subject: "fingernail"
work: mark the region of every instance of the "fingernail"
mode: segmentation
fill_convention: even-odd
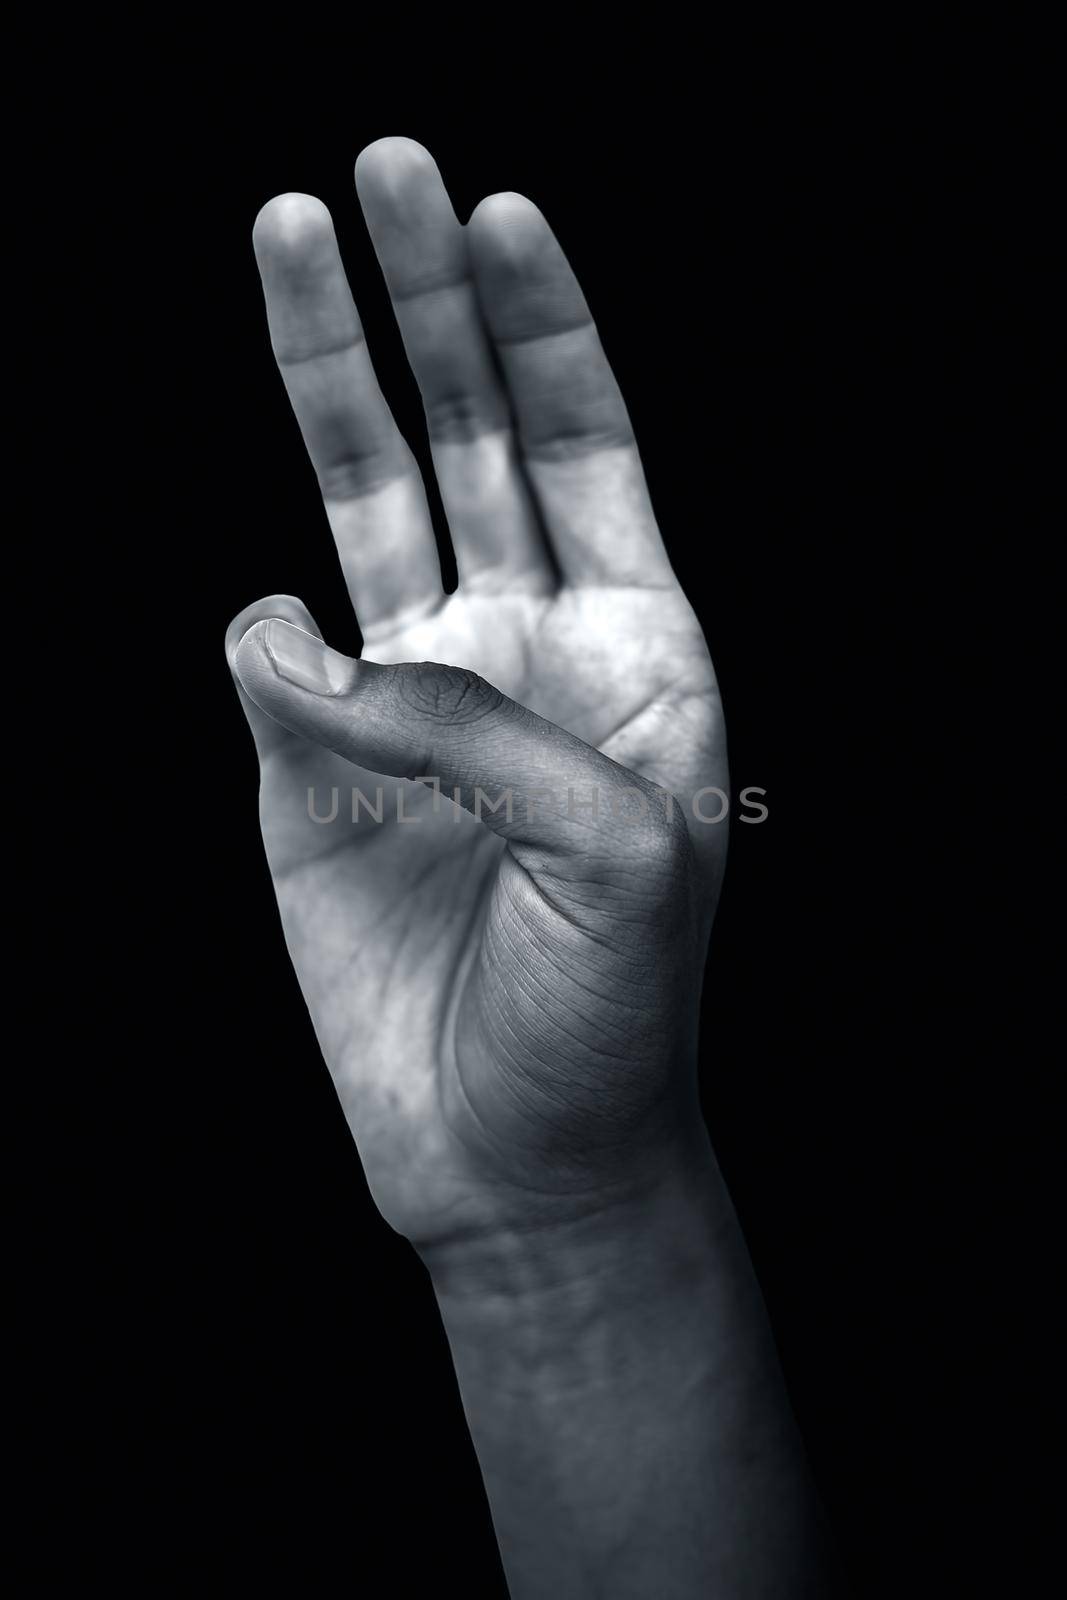
[[[267,621],[265,632],[266,649],[279,675],[306,690],[319,695],[335,695],[347,689],[352,681],[354,663],[308,632],[280,619],[273,618]]]

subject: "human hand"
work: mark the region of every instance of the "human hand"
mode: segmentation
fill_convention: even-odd
[[[244,610],[227,632],[227,652],[261,757],[261,824],[288,947],[375,1199],[387,1220],[425,1253],[476,1236],[569,1221],[654,1182],[680,1157],[697,1112],[694,1046],[703,960],[723,866],[726,828],[697,820],[693,796],[728,784],[721,706],[704,637],[671,569],[656,525],[626,411],[574,276],[540,212],[517,194],[493,195],[460,227],[429,153],[406,139],[384,139],[364,150],[355,168],[358,192],[425,405],[433,460],[460,571],[457,592],[445,595],[422,484],[375,380],[326,209],[310,196],[283,195],[264,207],[253,230],[273,345],[316,472],[365,645],[357,664],[316,643],[317,628],[299,600],[275,595]],[[373,804],[380,788],[383,821],[351,811],[354,787]]]

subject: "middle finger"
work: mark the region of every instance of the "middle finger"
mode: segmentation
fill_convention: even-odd
[[[362,151],[356,163],[356,189],[388,287],[408,358],[422,394],[435,470],[454,545],[461,586],[469,590],[546,592],[555,586],[555,573],[518,457],[506,396],[478,305],[468,262],[466,240],[435,162],[424,148],[407,138],[382,138]]]

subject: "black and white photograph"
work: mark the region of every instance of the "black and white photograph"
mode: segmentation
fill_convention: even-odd
[[[572,45],[559,18],[421,19],[415,11],[378,28],[290,16],[248,55],[197,39],[89,34],[79,100],[44,89],[47,124],[72,116],[35,203],[61,242],[39,269],[78,378],[68,390],[44,362],[45,503],[12,541],[46,563],[26,605],[43,618],[34,655],[67,651],[47,735],[67,811],[29,896],[47,976],[32,1038],[54,1179],[39,1166],[15,1225],[56,1309],[32,1328],[31,1433],[31,1593],[351,1595],[370,1600],[832,1600],[1045,1592],[1029,1562],[1019,1422],[1043,1405],[1028,1358],[1026,1172],[1034,1051],[997,1040],[998,872],[997,784],[1025,786],[996,667],[1013,598],[1001,525],[1002,616],[975,597],[988,540],[971,498],[987,481],[970,415],[993,350],[982,230],[1026,238],[997,132],[1001,92],[966,99],[962,47],[941,52],[920,28],[882,39],[795,23],[707,44],[651,15],[629,39]],[[965,713],[994,729],[979,760],[958,753]],[[962,667],[975,625],[989,630],[985,679]],[[56,588],[78,620],[50,631]]]

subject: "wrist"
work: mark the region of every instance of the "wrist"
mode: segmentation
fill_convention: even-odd
[[[565,1350],[606,1318],[640,1320],[673,1302],[698,1304],[700,1288],[722,1270],[723,1260],[737,1260],[741,1271],[748,1267],[736,1219],[703,1126],[660,1163],[553,1213],[540,1206],[526,1220],[440,1243],[422,1253],[450,1337],[494,1341],[497,1334],[520,1337],[525,1359],[536,1351],[550,1357],[554,1346]]]
[[[538,1572],[536,1593],[558,1592],[574,1565],[575,1507],[585,1508],[582,1539],[598,1550],[606,1569],[627,1550],[618,1593],[674,1593],[664,1575],[673,1553],[683,1547],[694,1570],[718,1572],[737,1559],[730,1525],[737,1521],[741,1546],[759,1551],[757,1565],[770,1571],[806,1571],[820,1559],[809,1551],[809,1531],[818,1519],[762,1300],[724,1183],[702,1127],[656,1179],[561,1223],[493,1231],[436,1253],[427,1260],[506,1563]],[[546,1518],[560,1530],[557,1554],[543,1546],[538,1530]],[[717,1482],[723,1508],[709,1515],[705,1484]]]

